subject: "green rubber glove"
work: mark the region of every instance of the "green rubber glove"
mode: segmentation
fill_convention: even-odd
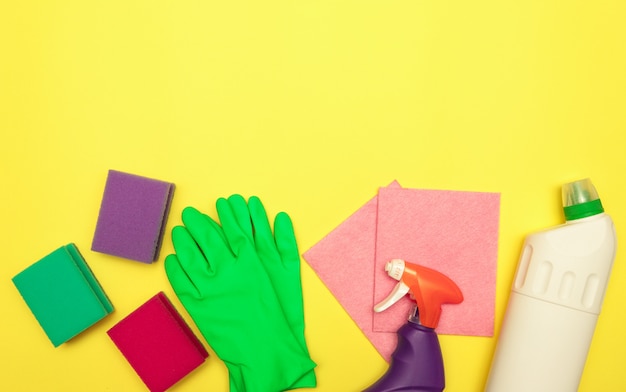
[[[183,225],[173,228],[172,235],[176,255],[169,255],[164,262],[168,278],[175,292],[214,351],[225,363],[229,371],[231,389],[240,392],[276,392],[288,389],[316,366],[291,330],[275,291],[252,242],[244,236],[226,235],[194,208],[186,208],[183,212]]]
[[[238,236],[243,235],[254,242],[257,254],[261,260],[275,290],[290,327],[304,351],[308,354],[304,332],[305,328],[299,252],[291,219],[288,214],[281,212],[275,216],[273,234],[265,209],[259,198],[255,196],[251,197],[247,203],[241,195],[233,195],[226,200],[222,199],[218,200],[217,205],[218,214],[226,236]],[[313,369],[295,383],[291,388],[316,387],[316,379]]]

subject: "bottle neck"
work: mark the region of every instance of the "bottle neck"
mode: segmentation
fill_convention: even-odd
[[[570,221],[587,218],[605,212],[603,207],[600,198],[594,200],[568,205],[564,205],[563,210],[566,220],[566,221]]]
[[[605,216],[606,214],[605,212],[601,212],[593,215],[582,218],[566,220],[565,224],[574,224],[587,222],[589,221],[598,219]]]
[[[422,325],[420,321],[419,314],[419,309],[417,305],[413,305],[408,317],[408,322],[413,325],[415,326],[419,326],[420,329],[433,330],[435,329],[433,328],[427,327]]]

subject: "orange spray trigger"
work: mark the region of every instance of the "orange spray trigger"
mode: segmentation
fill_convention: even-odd
[[[391,306],[409,292],[415,300],[419,311],[419,321],[421,325],[431,328],[436,328],[441,317],[441,304],[457,304],[463,301],[463,294],[457,285],[445,275],[435,270],[398,259],[387,262],[385,269],[389,276],[399,281],[388,297],[374,307],[374,311],[380,312]]]

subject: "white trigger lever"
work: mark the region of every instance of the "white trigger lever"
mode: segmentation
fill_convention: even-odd
[[[394,259],[386,263],[385,269],[389,276],[399,281],[389,295],[381,302],[374,306],[374,312],[379,312],[383,311],[395,303],[401,298],[408,293],[410,288],[405,283],[401,281],[405,266],[405,261],[400,259]]]
[[[409,286],[400,281],[394,288],[390,295],[381,302],[374,306],[374,312],[381,312],[383,311],[395,303],[401,298],[409,292]]]

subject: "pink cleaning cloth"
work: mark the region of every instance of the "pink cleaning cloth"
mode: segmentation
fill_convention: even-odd
[[[379,190],[374,285],[374,303],[380,302],[392,291],[397,282],[388,276],[384,268],[388,260],[398,258],[434,269],[446,275],[458,285],[465,298],[461,304],[443,306],[442,316],[436,330],[441,334],[492,336],[494,325],[500,194],[496,193],[408,189],[383,189]],[[407,295],[385,311],[373,314],[373,330],[383,332],[393,332],[406,322],[406,316],[415,302]]]
[[[160,292],[154,296],[119,322],[107,332],[109,336],[151,392],[164,391],[172,386],[204,362],[209,354],[163,292]]]
[[[372,327],[373,300],[376,233],[376,223],[379,197],[375,196],[316,244],[302,255],[303,257],[314,270],[377,350],[388,361],[396,345],[397,337],[395,332],[375,332]],[[399,184],[394,181],[388,188],[400,188]]]
[[[407,257],[408,262],[421,263],[425,260],[410,260],[411,254],[402,254],[392,253],[395,242],[387,240],[397,235],[406,238],[401,231],[414,226],[411,222],[394,218],[397,211],[393,207],[388,209],[388,204],[397,202],[408,210],[414,210],[417,205],[411,205],[411,199],[416,194],[410,189],[406,194],[396,181],[387,187],[380,189],[379,195],[375,196],[316,244],[303,254],[304,258],[314,270],[384,359],[389,360],[397,342],[396,332],[399,326],[406,322],[408,312],[407,308],[411,306],[408,297],[385,311],[399,313],[391,324],[376,318],[378,328],[374,328],[375,319],[373,308],[375,301],[384,298],[397,282],[390,278],[384,271],[384,258],[388,252],[395,254],[390,258]],[[483,271],[484,278],[481,282],[485,287],[487,294],[495,293],[495,259],[497,251],[493,247],[497,247],[497,228],[499,213],[499,194],[482,194],[467,192],[433,191],[446,202],[447,209],[456,210],[448,202],[458,202],[458,196],[467,196],[467,200],[462,203],[467,206],[473,196],[479,196],[476,202],[481,201],[481,209],[488,213],[487,218],[473,222],[472,230],[482,231],[491,246],[487,252],[492,270]],[[482,321],[470,316],[457,330],[452,329],[445,333],[466,334],[468,330],[475,331],[482,330],[486,332],[485,325],[490,324],[493,330],[493,320],[494,296],[490,294],[480,304]],[[466,287],[465,277],[472,269],[471,262],[467,259],[467,267],[459,274],[452,274],[451,278],[459,280],[458,284],[462,290]],[[379,279],[385,280],[378,285],[380,298],[375,295],[375,282]],[[447,226],[447,222],[437,222],[435,229],[441,231],[438,225]],[[407,197],[403,202],[401,197],[397,201],[392,199],[393,195]],[[464,294],[466,298],[476,298],[465,290]],[[480,324],[480,328],[473,328],[474,323]],[[453,306],[448,306],[444,313],[448,311]],[[394,307],[404,308],[395,311]],[[495,231],[492,229],[495,220]],[[400,249],[407,248],[404,244]],[[377,251],[377,245],[382,248]],[[466,230],[471,227],[466,225]]]

